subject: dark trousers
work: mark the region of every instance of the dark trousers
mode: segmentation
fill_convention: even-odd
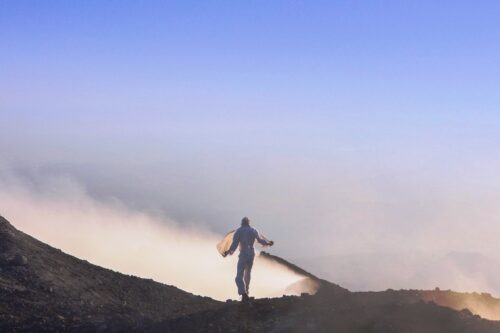
[[[251,272],[253,264],[254,259],[254,255],[240,255],[237,266],[237,274],[235,280],[236,284],[238,288],[238,294],[240,295],[244,294],[248,294],[251,276]]]

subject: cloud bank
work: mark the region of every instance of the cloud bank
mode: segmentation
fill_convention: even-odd
[[[237,257],[222,258],[216,250],[215,246],[222,236],[196,226],[182,226],[165,216],[149,214],[129,209],[118,200],[112,199],[98,202],[87,194],[83,186],[70,177],[49,177],[36,184],[12,175],[8,176],[4,174],[0,179],[0,213],[9,220],[17,228],[43,241],[68,253],[98,265],[125,273],[153,279],[167,284],[176,286],[187,291],[221,300],[237,297],[234,282]],[[256,258],[252,276],[251,294],[257,297],[281,296],[287,286],[303,278],[277,264]]]

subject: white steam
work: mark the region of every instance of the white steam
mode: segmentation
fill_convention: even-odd
[[[66,252],[104,267],[173,285],[190,292],[223,300],[237,296],[234,280],[237,256],[222,258],[216,250],[215,245],[223,237],[206,230],[201,230],[199,226],[185,227],[168,218],[131,210],[116,200],[105,202],[99,202],[89,196],[83,187],[70,178],[59,177],[46,179],[40,187],[14,177],[4,177],[0,182],[0,213],[9,220],[16,228]],[[284,267],[256,258],[252,274],[250,291],[253,296],[260,297],[282,296],[286,287],[303,278]]]

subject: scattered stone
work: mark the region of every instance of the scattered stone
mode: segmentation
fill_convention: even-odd
[[[15,255],[11,262],[13,265],[18,266],[24,266],[28,264],[28,258],[25,256],[18,254],[16,255]]]

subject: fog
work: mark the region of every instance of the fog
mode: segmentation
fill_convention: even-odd
[[[16,228],[68,253],[96,264],[122,272],[156,280],[199,295],[208,296],[221,300],[237,297],[236,288],[234,284],[237,256],[222,258],[215,247],[223,236],[210,231],[199,225],[180,225],[166,216],[154,215],[130,209],[116,199],[110,199],[99,202],[90,197],[82,186],[72,178],[60,176],[44,178],[36,184],[15,176],[3,174],[0,184],[0,213],[9,220]],[[257,257],[254,266],[251,287],[251,294],[256,297],[281,296],[289,285],[303,278],[283,267]]]
[[[222,259],[215,250],[215,245],[226,232],[237,227],[242,216],[249,215],[257,228],[276,243],[271,252],[302,265],[306,269],[352,290],[383,290],[389,288],[440,288],[461,291],[484,291],[500,296],[500,286],[497,282],[499,255],[496,242],[500,235],[497,221],[500,213],[495,185],[468,179],[460,180],[452,173],[439,179],[394,174],[390,177],[381,172],[375,176],[368,168],[320,163],[288,158],[284,160],[268,159],[266,163],[253,163],[250,170],[241,159],[227,163],[213,162],[188,163],[184,160],[170,163],[119,165],[119,159],[114,163],[48,164],[38,168],[25,163],[23,167],[4,164],[1,172],[0,212],[20,229],[70,253],[103,266],[172,284],[192,292],[221,299],[235,297],[233,281],[236,263],[234,258]],[[259,262],[254,269],[253,293],[258,296],[278,295],[289,284],[299,278],[285,271]]]

